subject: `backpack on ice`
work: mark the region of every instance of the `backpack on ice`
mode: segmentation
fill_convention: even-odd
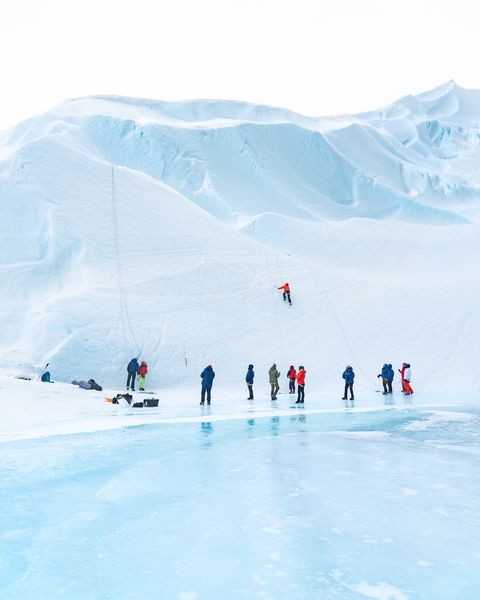
[[[144,400],[144,406],[147,407],[158,407],[159,401],[158,399],[154,398],[148,398]]]

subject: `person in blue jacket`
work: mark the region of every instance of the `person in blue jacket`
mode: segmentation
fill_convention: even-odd
[[[388,394],[393,394],[392,385],[394,377],[394,371],[392,367],[392,364],[387,364],[387,368],[386,375],[388,390]]]
[[[347,395],[349,389],[350,391],[350,400],[354,400],[353,386],[355,375],[353,369],[350,365],[347,365],[345,370],[342,376],[345,381],[345,388],[344,393],[343,400],[347,400]]]
[[[128,375],[127,380],[127,390],[130,389],[135,392],[135,382],[136,378],[139,368],[139,364],[137,358],[132,358],[127,367],[127,371]]]
[[[254,398],[253,392],[254,374],[254,367],[251,363],[248,367],[248,368],[245,380],[246,380],[247,386],[249,393],[248,401],[249,400],[253,400]]]
[[[206,393],[207,405],[210,405],[211,401],[211,391],[213,383],[213,379],[215,378],[215,374],[213,370],[212,365],[208,365],[202,372],[200,376],[202,380],[201,399],[200,403],[202,406],[205,402],[205,395]]]
[[[389,370],[389,365],[385,363],[382,368],[381,373],[377,375],[377,378],[382,378],[382,383],[384,391],[383,392],[384,395],[391,393],[391,379],[390,382],[390,392],[388,391],[389,375],[390,375]]]

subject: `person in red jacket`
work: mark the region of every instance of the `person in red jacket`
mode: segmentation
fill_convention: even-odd
[[[402,363],[402,369],[398,369],[401,375],[402,391],[405,395],[409,395],[413,394],[413,390],[410,384],[411,375],[411,371],[410,364],[406,363]]]
[[[304,402],[304,396],[305,380],[306,372],[303,366],[299,366],[298,372],[296,376],[298,392],[298,397],[296,403],[296,404],[299,403],[303,404]]]
[[[282,290],[283,290],[283,299],[284,301],[288,299],[289,304],[292,305],[290,294],[290,288],[289,283],[285,283],[284,285],[277,288],[277,289]]]
[[[290,394],[295,393],[295,389],[296,371],[293,365],[290,365],[289,369],[287,373],[287,377],[289,378],[289,392]]]
[[[146,362],[142,361],[139,368],[137,378],[138,376],[139,386],[139,390],[144,392],[145,388],[145,381],[146,375],[148,372],[148,366]]]

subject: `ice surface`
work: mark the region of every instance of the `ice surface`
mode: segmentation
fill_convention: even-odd
[[[257,416],[213,422],[207,410],[198,423],[148,425],[111,431],[1,444],[0,533],[2,548],[0,567],[0,597],[12,599],[65,597],[71,600],[137,599],[154,598],[185,600],[222,598],[319,599],[436,600],[477,600],[480,584],[479,475],[478,471],[480,410],[473,407],[444,407],[436,413],[412,407],[364,413],[359,412]]]

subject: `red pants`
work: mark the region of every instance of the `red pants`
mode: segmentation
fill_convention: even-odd
[[[404,393],[408,394],[412,394],[413,392],[413,390],[411,386],[410,387],[410,382],[406,380],[402,380],[402,389]]]

